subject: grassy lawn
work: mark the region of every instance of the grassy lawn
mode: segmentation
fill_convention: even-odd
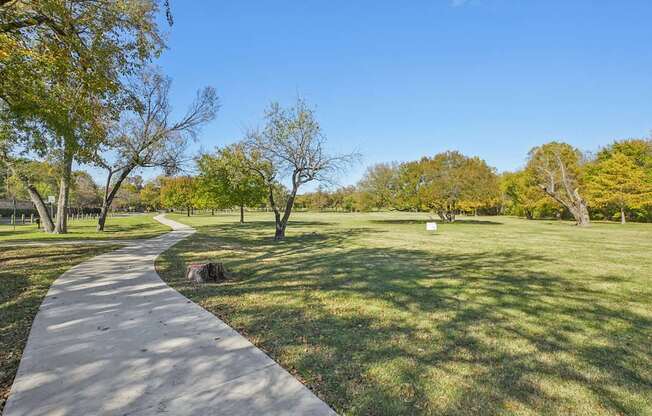
[[[61,274],[74,265],[94,256],[118,247],[107,245],[99,247],[75,247],[67,246],[0,248],[0,413],[7,397],[22,355],[33,320],[44,297],[53,281]]]
[[[12,225],[0,225],[0,243],[14,241],[68,240],[106,240],[150,238],[169,231],[169,227],[163,225],[152,219],[155,214],[145,214],[141,215],[117,216],[108,218],[104,233],[94,231],[97,224],[97,219],[72,220],[69,224],[69,232],[65,234],[49,234],[37,230],[35,225],[17,225],[15,232]]]
[[[285,243],[272,242],[273,224],[269,214],[248,214],[249,224],[237,225],[237,216],[170,217],[197,227],[198,233],[177,245],[160,257],[157,265],[164,280],[229,323],[304,382],[338,412],[349,415],[437,414],[596,415],[652,415],[652,224],[596,224],[588,229],[578,229],[566,223],[497,217],[464,218],[457,223],[441,225],[436,235],[425,232],[426,214],[390,213],[366,214],[301,213],[293,216]],[[223,261],[237,276],[230,283],[194,288],[183,281],[184,263],[206,260]]]

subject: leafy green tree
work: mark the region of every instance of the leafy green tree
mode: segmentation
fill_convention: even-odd
[[[636,158],[617,151],[612,151],[609,157],[601,157],[593,164],[588,166],[586,177],[586,185],[588,198],[592,205],[600,207],[616,207],[619,211],[622,225],[626,222],[627,211],[647,205],[652,204],[652,183],[648,172],[636,162]]]
[[[412,161],[403,163],[399,166],[396,190],[396,200],[395,205],[397,209],[419,211],[425,209],[424,202],[420,199],[423,193],[419,191],[424,181],[424,167],[427,162],[427,160]]]
[[[512,215],[523,216],[529,219],[540,218],[556,214],[560,216],[563,209],[556,201],[546,195],[540,187],[536,185],[534,179],[527,170],[521,170],[516,172],[503,173],[500,178],[500,187],[503,197],[503,203],[505,212]]]
[[[194,178],[187,176],[183,176],[179,177],[172,177],[163,179],[161,189],[161,206],[169,208],[183,208],[187,210],[187,216],[189,216],[195,199],[195,183]]]
[[[240,210],[240,222],[244,224],[244,207],[258,205],[263,202],[267,193],[266,184],[260,175],[249,168],[249,163],[245,154],[245,150],[243,144],[237,144],[218,149],[215,155],[202,155],[198,161],[198,188],[217,206],[228,207],[237,206]]]
[[[155,211],[161,208],[161,194],[160,181],[156,180],[154,181],[150,181],[146,183],[140,192],[140,199],[144,207],[148,211]]]
[[[574,218],[578,226],[588,226],[590,221],[587,203],[581,192],[583,174],[582,170],[584,162],[582,153],[577,149],[565,143],[551,142],[534,148],[529,152],[529,159],[526,169],[533,179],[535,184],[541,188],[545,193],[567,209]]]
[[[358,184],[359,189],[364,195],[365,205],[370,208],[380,209],[387,208],[395,208],[397,197],[398,180],[399,166],[395,163],[380,163],[372,166],[368,167],[363,177]]]
[[[79,1],[44,0],[36,2],[13,1],[0,3],[0,51],[0,109],[47,132],[38,136],[28,136],[23,145],[33,151],[47,152],[59,161],[59,197],[55,232],[65,233],[68,203],[72,179],[72,165],[74,161],[87,162],[104,138],[107,124],[117,117],[122,101],[122,81],[139,70],[143,63],[155,56],[162,50],[163,44],[159,35],[155,17],[157,6],[155,1],[118,0]]]
[[[455,221],[457,211],[464,208],[474,210],[495,200],[498,195],[498,184],[495,172],[482,160],[478,158],[470,158],[457,151],[448,151],[436,155],[432,158],[425,158],[420,161],[421,167],[421,179],[418,184],[418,199],[429,209],[437,213],[443,221],[451,222]]]
[[[478,209],[484,208],[488,208],[496,206],[499,198],[500,192],[498,177],[494,168],[492,168],[483,160],[478,157],[472,157],[466,159],[462,167],[462,189],[459,206],[463,211],[471,211],[476,215]]]

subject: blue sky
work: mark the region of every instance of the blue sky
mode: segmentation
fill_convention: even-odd
[[[617,138],[648,137],[652,124],[652,1],[536,1],[496,0],[367,1],[360,0],[230,1],[171,0],[175,23],[168,30],[168,49],[157,63],[173,80],[173,106],[182,113],[200,86],[211,85],[217,89],[222,107],[216,120],[204,130],[194,149],[208,149],[237,141],[247,127],[259,125],[264,108],[273,100],[290,105],[299,93],[314,105],[332,151],[359,150],[364,160],[340,181],[344,184],[356,183],[367,165],[384,161],[404,161],[450,149],[481,157],[501,171],[522,167],[529,149],[548,140],[564,140],[584,150],[594,150]]]

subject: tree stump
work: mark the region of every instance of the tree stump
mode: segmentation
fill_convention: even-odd
[[[191,264],[187,266],[186,275],[186,279],[190,280],[194,283],[199,283],[220,282],[227,279],[229,274],[228,272],[222,263],[197,263],[195,264]]]

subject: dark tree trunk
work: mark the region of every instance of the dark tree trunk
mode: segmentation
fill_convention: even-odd
[[[187,210],[187,217],[190,217],[191,213],[190,214],[191,209],[188,205]]]
[[[240,206],[240,223],[243,224],[244,224],[244,206],[242,203]]]
[[[287,202],[286,205],[283,217],[280,219],[280,215],[276,215],[276,225],[275,240],[283,240],[285,237],[285,232],[293,206],[297,191],[298,191],[298,186],[294,185],[292,190]]]

